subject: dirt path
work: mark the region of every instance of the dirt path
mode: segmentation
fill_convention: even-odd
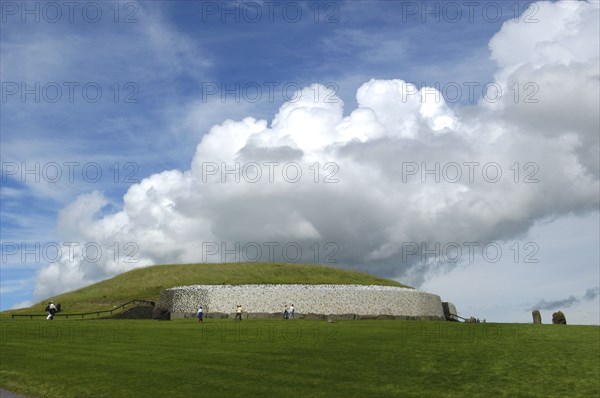
[[[26,398],[22,396],[0,388],[0,398]]]

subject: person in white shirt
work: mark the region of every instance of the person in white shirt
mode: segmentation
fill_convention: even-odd
[[[198,310],[197,314],[198,322],[203,322],[203,309],[201,306]]]
[[[290,319],[294,319],[294,313],[295,311],[294,306],[295,305],[291,304],[289,310],[289,317]]]

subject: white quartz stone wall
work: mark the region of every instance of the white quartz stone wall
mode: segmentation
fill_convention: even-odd
[[[455,305],[449,302],[448,304],[449,308],[449,312],[452,314],[457,315],[457,311]]]
[[[245,313],[282,313],[285,307],[293,303],[297,314],[353,314],[365,316],[384,315],[418,317],[444,317],[440,296],[412,289],[389,286],[369,285],[195,285],[177,287],[164,290],[161,294],[159,305],[169,309],[173,315],[195,313],[200,305],[206,313],[235,313],[237,304],[241,304]]]

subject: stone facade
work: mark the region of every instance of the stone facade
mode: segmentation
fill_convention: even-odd
[[[455,306],[453,303],[447,302],[443,302],[442,305],[443,310],[444,314],[446,320],[455,321],[459,321],[457,320],[459,319],[454,316],[457,315],[457,311]]]
[[[177,287],[162,291],[158,305],[170,310],[173,318],[194,316],[199,306],[203,307],[205,314],[209,317],[220,317],[234,314],[237,304],[242,305],[246,317],[268,317],[272,315],[278,318],[291,303],[295,306],[296,318],[313,317],[320,315],[346,316],[350,319],[368,319],[374,317],[388,316],[392,319],[445,319],[440,296],[408,288],[373,285],[194,285]]]

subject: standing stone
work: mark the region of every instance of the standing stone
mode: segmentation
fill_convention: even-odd
[[[536,309],[532,311],[533,323],[534,324],[540,324],[542,323],[540,311]]]
[[[555,324],[562,324],[566,325],[567,324],[565,315],[564,314],[562,311],[558,311],[558,312],[553,313],[552,319],[552,323]]]

